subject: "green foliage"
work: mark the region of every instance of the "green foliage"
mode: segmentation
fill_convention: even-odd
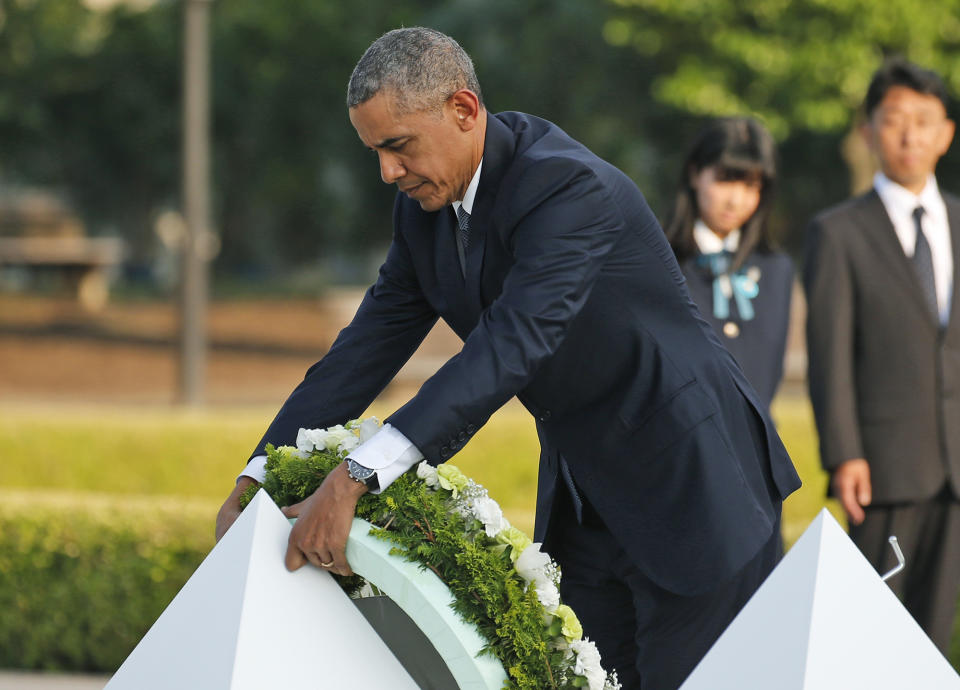
[[[605,24],[604,35],[609,44],[631,48],[654,59],[662,74],[653,85],[656,99],[688,112],[703,115],[726,115],[752,112],[761,117],[779,138],[784,138],[795,128],[824,132],[846,129],[864,96],[869,79],[886,54],[898,53],[941,72],[956,93],[960,88],[960,1],[921,2],[917,0],[887,0],[881,4],[870,0],[762,0],[750,3],[731,0],[608,0],[619,11]]]
[[[554,674],[565,665],[565,652],[554,644],[559,632],[544,624],[544,608],[537,599],[536,592],[516,575],[511,558],[511,546],[504,547],[486,535],[482,524],[474,518],[465,518],[450,491],[431,489],[411,471],[398,479],[379,495],[365,494],[358,502],[356,515],[374,525],[372,534],[395,545],[392,552],[433,572],[447,585],[455,599],[454,609],[467,621],[474,625],[487,642],[486,650],[500,660],[510,677],[507,687],[535,690],[553,687],[570,687],[576,676],[569,674],[569,684]],[[313,492],[328,473],[341,462],[345,453],[316,450],[305,456],[292,448],[268,446],[267,475],[262,486],[280,506],[302,501]],[[252,485],[240,500],[244,508],[259,489]],[[343,585],[349,591],[356,589],[358,582],[350,577]]]
[[[212,525],[217,506],[208,502],[169,497],[152,499],[76,494],[1,490],[0,495],[0,667],[56,670],[115,671],[200,563],[213,544]]]
[[[102,408],[92,409],[56,406],[34,408],[22,406],[0,408],[0,454],[4,468],[0,483],[7,488],[55,489],[124,494],[174,494],[223,500],[270,420],[274,409],[237,409],[190,413],[163,408]]]

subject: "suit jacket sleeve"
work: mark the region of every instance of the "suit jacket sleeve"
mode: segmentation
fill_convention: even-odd
[[[369,289],[351,323],[341,331],[328,353],[308,370],[304,379],[288,398],[252,455],[262,454],[267,443],[278,445],[293,443],[300,428],[324,428],[358,417],[392,379],[417,348],[436,321],[438,316],[422,295],[404,239],[396,232],[376,283]]]
[[[541,365],[562,344],[567,328],[586,303],[597,276],[625,227],[621,214],[595,172],[585,166],[560,158],[541,160],[516,178],[505,179],[500,188],[511,197],[499,201],[487,232],[500,232],[514,259],[499,296],[484,311],[461,351],[423,385],[418,395],[388,419],[421,450],[427,460],[435,465],[453,455],[494,412],[529,383]]]
[[[825,228],[820,221],[814,220],[808,229],[804,282],[808,305],[807,331],[809,388],[819,434],[822,465],[829,471],[835,470],[845,460],[864,457],[859,428],[854,362],[856,342],[856,310],[853,277],[846,246],[836,227]]]

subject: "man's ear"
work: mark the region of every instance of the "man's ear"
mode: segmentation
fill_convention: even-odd
[[[456,118],[457,125],[464,131],[472,130],[476,126],[478,118],[483,109],[478,97],[474,92],[468,89],[460,89],[453,94],[448,101]]]

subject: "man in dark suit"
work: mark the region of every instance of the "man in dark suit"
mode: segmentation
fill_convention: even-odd
[[[676,688],[774,565],[779,553],[778,530],[781,502],[800,482],[762,404],[690,301],[672,251],[642,195],[628,178],[545,120],[518,113],[487,114],[469,57],[452,38],[425,28],[392,31],[374,42],[356,66],[348,88],[349,116],[363,143],[378,155],[383,182],[398,185],[392,244],[375,285],[368,291],[354,319],[287,401],[258,445],[292,443],[300,427],[323,427],[360,415],[413,352],[439,316],[464,340],[464,345],[376,435],[353,452],[296,511],[287,557],[290,569],[309,561],[337,573],[349,573],[343,549],[358,495],[381,488],[422,459],[436,465],[452,457],[500,406],[516,395],[535,417],[542,447],[536,538],[544,540],[563,568],[561,592],[600,649],[606,668],[617,668],[625,687]],[[236,515],[236,496],[252,479],[243,477],[221,511],[217,532],[222,533]]]
[[[823,466],[832,474],[831,487],[849,517],[851,537],[879,571],[896,563],[886,538],[896,534],[906,555],[906,569],[889,583],[940,649],[947,652],[960,584],[960,347],[955,271],[960,255],[960,200],[940,192],[933,170],[953,139],[954,125],[947,117],[945,88],[937,75],[900,59],[886,63],[874,76],[866,95],[864,134],[881,167],[870,192],[817,215],[809,227],[805,276],[808,303],[809,386],[819,432]]]

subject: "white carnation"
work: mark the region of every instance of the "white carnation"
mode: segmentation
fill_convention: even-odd
[[[297,449],[308,453],[316,449],[324,450],[326,447],[326,439],[328,435],[327,431],[322,429],[307,429],[301,428],[298,432],[296,443]]]
[[[324,440],[325,440],[326,449],[330,451],[337,451],[345,442],[349,442],[350,438],[356,439],[355,435],[351,430],[347,429],[342,425],[337,425],[327,429],[327,435]]]
[[[576,655],[574,673],[587,678],[589,690],[603,690],[607,682],[606,674],[601,664],[601,657],[594,643],[588,639],[584,639],[571,642],[571,647]]]
[[[439,485],[439,478],[437,469],[426,461],[422,461],[417,467],[417,476],[425,482],[429,488],[436,489]]]
[[[527,582],[533,582],[542,579],[548,579],[546,575],[546,569],[550,562],[550,556],[540,551],[541,543],[532,543],[524,549],[516,561],[515,566],[518,574]]]
[[[494,538],[504,526],[504,520],[502,510],[496,501],[486,496],[482,496],[472,500],[472,511],[474,515],[484,526],[485,531],[488,537]]]
[[[553,613],[560,604],[560,594],[558,589],[554,583],[546,578],[534,580],[534,585],[538,600],[547,612]]]

